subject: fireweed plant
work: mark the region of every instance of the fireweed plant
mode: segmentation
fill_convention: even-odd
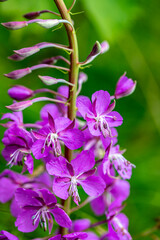
[[[47,42],[38,43],[33,46],[16,50],[9,58],[16,61],[22,60],[38,52],[42,49],[50,47],[62,49],[68,53],[69,59],[60,55],[44,60],[39,64],[10,72],[4,76],[13,79],[19,79],[36,69],[45,68],[54,68],[68,73],[68,80],[58,79],[52,76],[38,76],[45,85],[50,86],[59,83],[64,84],[55,91],[48,88],[33,90],[21,85],[15,85],[8,90],[8,94],[15,101],[6,108],[12,111],[3,115],[2,120],[8,118],[8,122],[1,124],[7,129],[2,140],[4,147],[2,154],[7,163],[7,168],[0,175],[0,200],[3,204],[11,200],[11,213],[16,218],[15,225],[19,231],[26,233],[34,231],[39,225],[47,232],[46,237],[35,239],[64,240],[76,240],[81,239],[92,240],[121,239],[127,240],[132,239],[128,231],[128,218],[121,212],[124,206],[123,202],[129,197],[130,186],[127,180],[131,178],[133,165],[123,156],[124,151],[119,148],[117,127],[123,124],[123,118],[118,112],[114,111],[116,100],[130,94],[134,91],[136,83],[130,79],[125,74],[121,76],[117,83],[113,97],[107,91],[97,90],[91,97],[91,101],[88,97],[79,95],[83,84],[87,79],[87,75],[79,71],[91,62],[94,58],[108,50],[108,42],[101,43],[97,41],[85,61],[79,62],[79,52],[74,24],[71,18],[71,11],[76,1],[74,0],[72,5],[68,10],[63,0],[53,0],[60,13],[56,13],[48,10],[24,14],[26,21],[8,22],[1,24],[6,28],[14,30],[26,27],[30,24],[35,23],[42,27],[49,29],[60,24],[64,24],[68,36],[69,46]],[[49,101],[40,111],[41,120],[34,123],[23,123],[23,110],[40,101]],[[99,222],[94,222],[87,218],[72,220],[72,214],[84,207],[86,204],[90,204],[94,214],[98,216],[103,215],[103,220]],[[18,240],[17,237],[6,231],[2,230],[0,234],[0,239]],[[57,19],[37,19],[42,13],[49,13],[55,15]],[[10,170],[15,164],[23,168],[21,174]],[[88,197],[82,202],[80,191],[85,192]],[[39,161],[40,166],[34,170],[34,161]],[[61,60],[65,63],[65,67],[56,64]],[[45,97],[46,92],[50,93],[51,97]],[[75,202],[75,206],[71,208],[71,201]],[[39,97],[35,96],[41,93],[43,95]],[[53,223],[56,229],[53,233]]]

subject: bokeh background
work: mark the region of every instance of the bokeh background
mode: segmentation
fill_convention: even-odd
[[[156,227],[157,221],[160,217],[160,149],[159,145],[160,125],[160,30],[160,1],[154,0],[123,0],[119,1],[115,0],[78,0],[72,12],[80,14],[72,15],[76,28],[80,52],[80,60],[84,60],[92,48],[96,40],[102,41],[107,40],[110,45],[110,50],[105,54],[97,58],[93,63],[91,67],[84,70],[88,75],[88,80],[83,87],[82,94],[89,96],[94,92],[101,89],[106,90],[113,94],[116,82],[121,75],[126,71],[128,76],[137,81],[137,88],[133,95],[117,101],[116,110],[119,111],[124,118],[124,124],[118,128],[119,134],[119,142],[122,148],[128,149],[124,156],[137,167],[133,171],[133,175],[130,181],[131,187],[131,193],[124,210],[130,221],[129,229],[134,239],[160,239],[160,234]],[[59,54],[59,51],[50,48],[42,51],[34,56],[28,58],[21,62],[13,62],[7,59],[7,56],[11,55],[13,50],[34,45],[39,42],[45,41],[54,42],[65,44],[67,40],[64,28],[54,31],[41,28],[35,24],[26,28],[14,31],[10,31],[0,26],[0,97],[1,101],[0,114],[6,112],[5,105],[9,105],[13,102],[7,95],[7,89],[14,84],[23,84],[33,89],[44,87],[36,75],[40,72],[41,75],[50,74],[56,77],[63,77],[63,75],[55,70],[40,70],[19,80],[12,80],[4,78],[2,73],[7,73],[13,70],[33,65],[45,58]],[[36,1],[32,0],[25,1],[21,0],[10,0],[0,4],[0,22],[23,20],[22,15],[28,12],[49,9],[53,11],[57,11],[53,0],[40,0]],[[9,204],[0,205],[0,228],[8,230],[17,235],[22,239],[30,239],[38,233],[42,235],[42,230],[37,230],[37,232],[25,236],[17,231],[14,226],[14,219],[9,212]],[[34,106],[24,111],[24,116],[25,122],[32,122],[39,119],[39,111],[43,103]],[[0,162],[0,166],[1,172],[5,167],[6,163],[1,157]],[[0,139],[3,137],[4,128],[0,127]],[[89,208],[84,208],[82,212],[82,217],[85,215]],[[72,1],[64,0],[69,8]],[[53,16],[45,14],[43,18],[51,17]],[[4,148],[0,143],[0,151]]]

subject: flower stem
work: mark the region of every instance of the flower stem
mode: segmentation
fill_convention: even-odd
[[[69,93],[68,100],[69,104],[68,109],[68,118],[73,121],[75,119],[76,115],[76,97],[78,77],[79,69],[79,61],[78,46],[76,34],[74,27],[72,28],[69,24],[65,24],[66,31],[68,36],[69,44],[69,48],[73,49],[70,55],[70,62],[69,81],[71,83],[75,85],[73,86],[69,86]],[[72,20],[70,16],[70,14],[63,0],[54,0],[55,3],[61,15],[62,19],[69,21],[72,25]],[[70,162],[72,159],[72,150],[71,150],[66,147],[65,148],[65,158]],[[65,201],[64,202],[64,206],[65,212],[69,214],[71,197],[70,197]],[[61,234],[63,235],[68,233],[68,230],[65,228],[61,228]]]

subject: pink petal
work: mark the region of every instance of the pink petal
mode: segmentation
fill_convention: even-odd
[[[101,90],[96,92],[92,95],[92,102],[94,102],[96,98],[96,111],[98,115],[100,115],[104,113],[106,111],[107,111],[108,106],[109,108],[110,100],[110,94],[106,91]]]
[[[87,179],[83,180],[78,180],[78,181],[86,193],[90,196],[96,197],[102,194],[103,193],[106,186],[104,182],[100,177],[96,176],[89,176]]]
[[[76,158],[71,161],[71,163],[73,167],[75,174],[75,176],[77,176],[82,173],[89,171],[90,169],[94,167],[95,163],[94,155],[93,151],[85,150],[87,151],[82,151]]]

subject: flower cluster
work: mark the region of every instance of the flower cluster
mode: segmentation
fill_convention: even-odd
[[[80,67],[89,63],[97,56],[107,51],[109,47],[107,42],[100,43],[96,42],[87,58],[82,62],[75,62],[77,49],[74,44],[76,37],[73,24],[70,18],[41,20],[35,18],[44,13],[58,14],[47,10],[25,14],[27,21],[2,23],[6,28],[15,30],[25,27],[32,23],[36,23],[45,28],[51,28],[64,22],[72,43],[69,47],[61,44],[43,42],[30,47],[18,50],[9,58],[16,61],[22,60],[38,52],[43,48],[54,47],[67,51],[70,55],[70,61],[62,56],[56,56],[43,60],[40,64],[10,72],[4,76],[13,79],[19,79],[39,68],[53,68],[69,72],[69,81],[49,76],[38,76],[44,84],[50,86],[59,83],[66,84],[59,87],[57,91],[47,88],[33,90],[20,85],[15,85],[8,90],[8,94],[15,101],[11,105],[6,107],[13,112],[3,114],[1,120],[7,119],[9,121],[1,123],[6,129],[2,140],[4,147],[2,154],[9,168],[19,165],[21,173],[17,173],[8,168],[0,174],[0,200],[3,204],[11,200],[11,213],[16,218],[15,225],[20,232],[32,232],[40,225],[46,232],[47,228],[49,232],[45,239],[54,240],[75,240],[80,239],[93,240],[118,239],[127,240],[131,239],[128,229],[128,218],[121,212],[124,206],[123,202],[129,197],[130,186],[127,180],[131,178],[133,165],[123,156],[124,152],[117,143],[118,139],[117,127],[123,124],[123,118],[115,109],[115,100],[128,95],[134,91],[136,83],[127,78],[126,74],[120,77],[113,96],[103,90],[96,91],[92,96],[90,101],[89,97],[79,95],[83,84],[88,78],[84,72],[77,74]],[[40,112],[40,119],[33,123],[26,123],[23,119],[23,114],[22,110],[39,101],[48,101],[49,103],[43,106]],[[94,214],[98,216],[103,215],[103,221],[93,223],[88,219],[77,219],[72,221],[72,213],[81,209],[85,204],[90,204]],[[104,223],[104,234],[97,235],[89,229]],[[6,231],[0,231],[0,239],[18,239]],[[70,16],[67,9],[55,0],[56,5]],[[67,67],[56,66],[57,60],[62,60]],[[43,94],[47,92],[51,94],[50,98],[45,96],[35,97],[36,94]],[[82,190],[87,198],[81,203]],[[75,206],[70,208],[71,198]],[[57,231],[52,230],[54,223]]]

